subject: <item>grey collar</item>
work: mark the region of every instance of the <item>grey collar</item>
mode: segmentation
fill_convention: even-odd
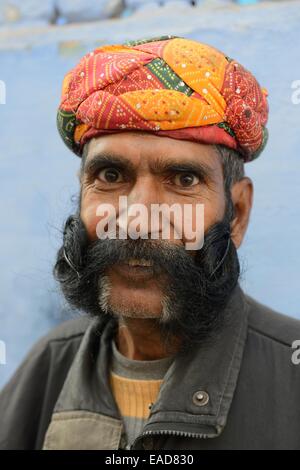
[[[154,360],[138,360],[130,359],[121,354],[117,348],[114,338],[112,341],[112,355],[111,368],[112,372],[123,377],[139,380],[158,380],[163,379],[167,371],[174,359],[174,356],[171,356],[160,359]]]

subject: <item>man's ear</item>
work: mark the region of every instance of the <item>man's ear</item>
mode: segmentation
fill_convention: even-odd
[[[244,177],[234,184],[231,189],[231,194],[234,212],[234,217],[231,223],[231,237],[237,249],[239,248],[242,243],[245,234],[247,229],[248,224],[253,201],[253,184],[250,178]]]

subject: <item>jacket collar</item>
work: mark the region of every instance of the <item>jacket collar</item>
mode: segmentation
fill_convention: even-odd
[[[144,429],[146,431],[155,431],[162,427],[167,430],[182,431],[191,433],[200,434],[204,437],[216,437],[221,433],[225,425],[233,397],[241,365],[247,331],[248,305],[241,289],[238,285],[231,297],[226,309],[227,323],[215,339],[203,347],[199,346],[186,355],[178,357],[171,366],[164,379],[157,402],[152,406],[151,415]]]
[[[164,379],[157,401],[152,407],[150,416],[144,429],[144,433],[162,433],[195,434],[195,436],[216,437],[221,433],[225,425],[234,393],[241,364],[247,331],[247,303],[241,288],[237,285],[226,307],[228,320],[213,342],[195,348],[187,354],[176,356]],[[85,333],[79,349],[72,364],[54,410],[54,417],[66,416],[66,412],[78,413],[86,412],[94,416],[105,416],[115,424],[120,423],[121,419],[109,386],[109,376],[111,341],[115,325],[106,317],[100,321],[93,320]]]

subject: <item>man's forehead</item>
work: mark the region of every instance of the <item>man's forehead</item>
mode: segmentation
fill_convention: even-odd
[[[139,133],[131,132],[108,135],[92,139],[87,143],[84,150],[86,162],[90,161],[100,155],[109,157],[112,156],[129,161],[133,165],[137,165],[142,162],[153,162],[157,160],[170,159],[179,163],[187,163],[189,162],[202,163],[213,170],[221,167],[221,164],[216,147],[214,145],[175,139],[148,134],[140,132]]]

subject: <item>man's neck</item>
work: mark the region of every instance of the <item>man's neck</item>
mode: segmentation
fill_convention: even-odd
[[[178,340],[174,340],[171,345],[167,347],[161,336],[161,332],[156,319],[148,319],[121,317],[115,339],[116,344],[118,349],[121,354],[130,359],[139,360],[152,360],[161,359],[175,354],[179,348],[179,344]]]

